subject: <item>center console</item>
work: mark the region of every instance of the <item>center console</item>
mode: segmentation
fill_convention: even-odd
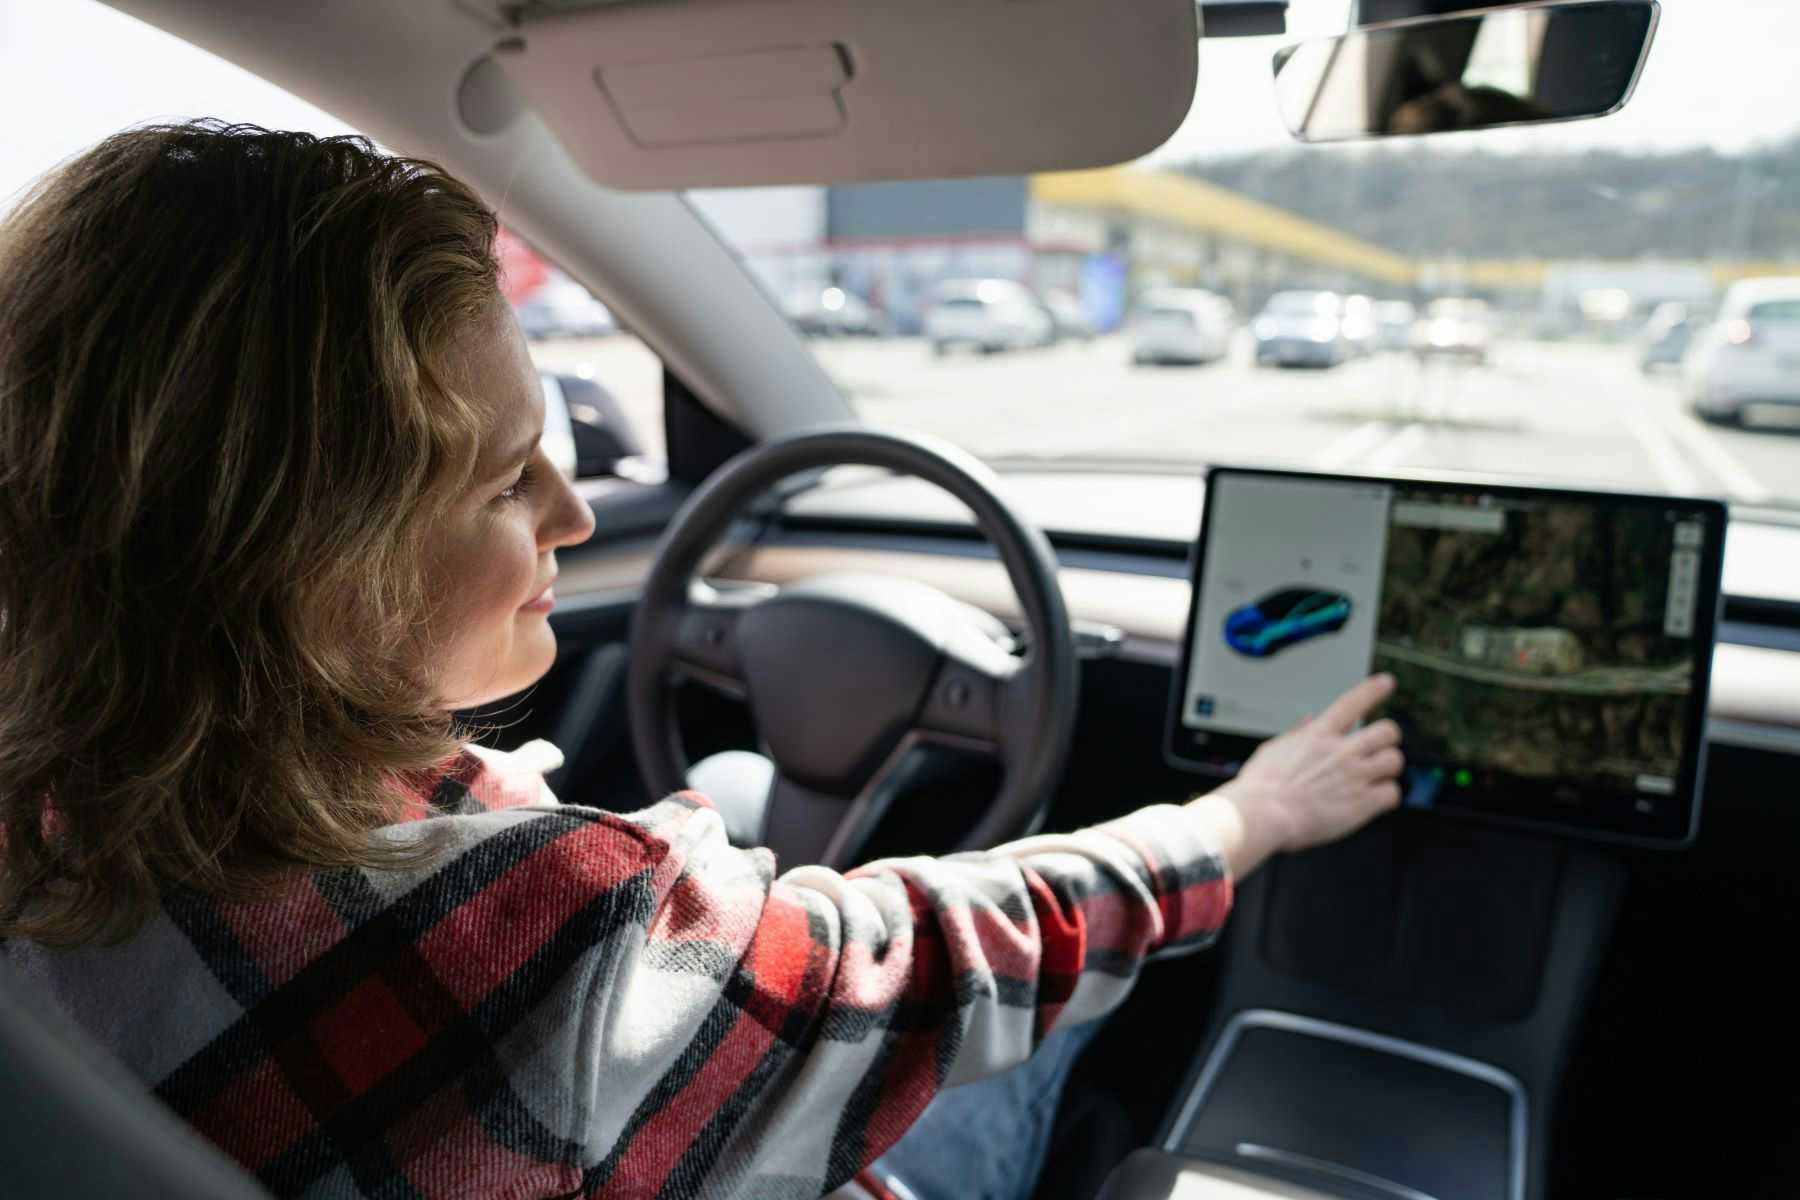
[[[1219,1014],[1157,1137],[1158,1165],[1128,1164],[1106,1194],[1110,1200],[1164,1200],[1299,1195],[1368,1200],[1536,1200],[1544,1195],[1551,1107],[1623,889],[1624,869],[1611,859],[1556,840],[1439,822],[1402,812],[1332,846],[1277,860],[1243,886],[1223,943]],[[1244,1192],[1257,1181],[1300,1191]]]
[[[1238,1012],[1227,1024],[1170,1127],[1165,1144],[1177,1154],[1236,1163],[1294,1181],[1329,1185],[1343,1195],[1459,1197],[1463,1200],[1524,1200],[1528,1127],[1526,1091],[1516,1078],[1494,1067],[1405,1040],[1295,1014],[1259,1009]]]
[[[1598,840],[1677,849],[1695,836],[1704,776],[1704,722],[1725,517],[1722,506],[1682,498],[1213,469],[1193,564],[1193,599],[1164,741],[1171,763],[1226,777],[1266,738],[1288,728],[1374,669],[1392,672],[1399,684],[1385,715],[1401,724],[1409,766],[1403,810],[1336,844],[1276,860],[1241,889],[1224,941],[1217,1017],[1152,1150],[1133,1157],[1109,1184],[1108,1200],[1223,1200],[1264,1195],[1386,1200],[1541,1200],[1552,1104],[1623,890],[1624,868],[1585,845]]]

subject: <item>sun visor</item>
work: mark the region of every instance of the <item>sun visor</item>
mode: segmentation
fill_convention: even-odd
[[[1194,0],[685,0],[582,5],[526,11],[515,38],[493,60],[591,177],[610,188],[647,189],[841,182],[1022,173],[1083,168],[1131,160],[1162,144],[1186,117],[1195,90],[1198,32]]]

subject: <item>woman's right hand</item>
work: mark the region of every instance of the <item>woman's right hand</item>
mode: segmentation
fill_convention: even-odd
[[[1233,780],[1191,803],[1195,810],[1210,817],[1234,878],[1243,878],[1272,853],[1304,849],[1341,838],[1401,802],[1398,778],[1404,765],[1398,725],[1388,719],[1358,729],[1358,723],[1394,692],[1394,677],[1384,674],[1368,678],[1340,696],[1324,712],[1260,746]]]

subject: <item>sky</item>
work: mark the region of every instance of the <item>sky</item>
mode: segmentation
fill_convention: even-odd
[[[0,0],[0,104],[10,116],[0,139],[0,209],[45,170],[117,129],[147,121],[205,115],[324,133],[346,132],[343,123],[252,75],[92,0]],[[1795,104],[1794,57],[1800,45],[1800,0],[1665,0],[1659,32],[1637,94],[1623,112],[1600,121],[1432,139],[1442,149],[1582,148],[1599,145],[1668,148],[1710,144],[1729,151],[1800,132],[1800,105]],[[1195,106],[1188,119],[1151,162],[1290,147],[1277,114],[1269,75],[1274,48],[1294,38],[1342,31],[1349,0],[1292,0],[1289,37],[1203,41]]]

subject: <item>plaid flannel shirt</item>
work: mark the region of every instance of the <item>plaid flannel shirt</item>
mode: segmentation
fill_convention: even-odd
[[[1079,834],[1031,837],[987,853],[881,861],[843,875],[807,865],[778,876],[770,852],[730,847],[717,812],[686,793],[629,815],[557,803],[540,776],[504,755],[470,750],[419,805],[418,819],[383,831],[398,841],[435,829],[444,849],[426,870],[317,872],[278,901],[246,904],[172,892],[150,924],[122,945],[55,951],[20,942],[0,944],[18,973],[154,1090],[157,1096],[282,1197],[713,1197],[810,1200],[846,1182],[902,1135],[938,1091],[1021,1063],[1054,1024],[1097,1018],[1122,1000],[1146,955],[1210,942],[1228,912],[1232,885],[1190,814],[1164,805]]]

